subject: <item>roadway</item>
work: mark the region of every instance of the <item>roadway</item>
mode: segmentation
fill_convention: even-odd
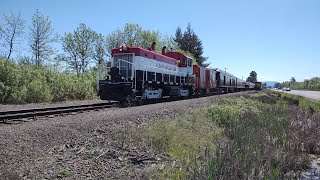
[[[297,90],[285,91],[279,90],[275,90],[278,91],[285,92],[285,93],[297,95],[303,96],[307,98],[316,100],[320,100],[320,91],[313,91]]]

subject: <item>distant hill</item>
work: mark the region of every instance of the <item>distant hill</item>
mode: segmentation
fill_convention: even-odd
[[[270,87],[274,87],[275,84],[279,82],[276,81],[265,81],[261,83],[266,83],[266,86],[268,87],[272,86]]]

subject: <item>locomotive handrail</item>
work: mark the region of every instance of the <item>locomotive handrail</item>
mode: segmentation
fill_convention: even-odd
[[[119,72],[120,74],[120,66],[121,68],[119,61],[125,62],[129,64],[136,66],[135,67],[137,66],[133,63],[122,59],[118,59],[117,64],[118,62],[118,66]],[[134,74],[135,84],[134,89],[136,92],[136,88],[137,84],[136,81],[137,83],[136,76],[136,71]],[[124,66],[127,67],[127,72],[128,70],[128,66]]]
[[[97,87],[96,87],[98,91],[99,87],[99,83],[101,79],[102,81],[102,77],[100,76],[103,76],[103,80],[105,80],[110,68],[112,67],[105,67],[102,69],[101,70],[101,65],[99,65],[99,70],[97,78],[98,79],[97,82]]]

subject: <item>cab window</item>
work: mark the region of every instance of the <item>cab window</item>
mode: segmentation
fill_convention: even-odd
[[[192,67],[192,59],[188,59],[188,66],[191,67]]]
[[[181,61],[181,65],[183,66],[186,65],[186,59],[184,57]]]

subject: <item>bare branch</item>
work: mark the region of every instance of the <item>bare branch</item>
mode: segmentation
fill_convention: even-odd
[[[14,14],[12,11],[9,15],[4,14],[3,17],[4,23],[0,29],[1,33],[0,38],[2,37],[3,40],[2,45],[6,50],[8,52],[4,52],[7,59],[10,59],[11,56],[14,51],[14,47],[20,37],[23,35],[24,31],[24,25],[25,21],[21,18],[20,11],[18,14]]]

